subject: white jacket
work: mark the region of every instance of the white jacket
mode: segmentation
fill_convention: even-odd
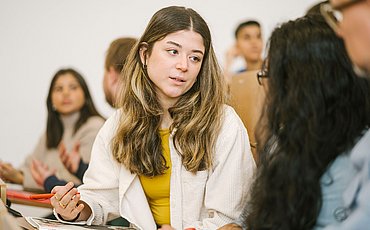
[[[217,140],[214,165],[212,169],[207,171],[200,171],[195,175],[185,169],[182,164],[180,156],[175,149],[170,137],[170,149],[172,165],[170,187],[170,200],[171,226],[177,230],[192,227],[199,229],[215,229],[235,220],[240,214],[247,198],[252,181],[255,165],[250,149],[248,136],[245,128],[233,109],[225,105],[225,116],[219,136]],[[138,176],[129,172],[125,167],[114,159],[111,152],[110,143],[115,133],[121,113],[119,110],[109,118],[98,134],[93,146],[90,165],[84,176],[84,184],[78,188],[81,195],[81,200],[85,201],[92,209],[92,214],[86,224],[104,224],[108,219],[108,215],[119,215],[125,218],[140,229],[146,230],[157,229],[149,206]]]

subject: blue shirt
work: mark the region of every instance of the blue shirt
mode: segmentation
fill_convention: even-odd
[[[348,217],[342,222],[338,224],[333,224],[324,229],[327,230],[342,230],[346,229],[357,230],[370,229],[370,170],[369,172],[370,164],[370,129],[364,135],[357,143],[353,149],[350,155],[350,159],[353,166],[356,170],[356,175],[352,178],[351,182],[345,192],[343,196],[344,202],[348,211]]]

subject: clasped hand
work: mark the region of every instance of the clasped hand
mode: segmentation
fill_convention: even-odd
[[[67,169],[67,170],[73,174],[74,174],[77,172],[79,164],[81,159],[80,152],[80,143],[78,142],[75,143],[72,150],[69,153],[64,143],[65,142],[61,142],[58,148],[59,152],[59,156],[62,162]]]
[[[35,181],[39,186],[43,187],[46,179],[50,176],[55,175],[56,171],[57,170],[53,168],[49,168],[47,165],[40,161],[35,159],[33,159],[31,163],[31,167],[30,168],[31,174],[33,177]]]
[[[67,150],[63,142],[61,142],[58,149],[59,151],[59,156],[61,161],[69,172],[73,173],[73,174],[77,172],[79,164],[81,158],[79,152],[80,143],[78,142],[73,146],[73,150],[71,152],[67,152]],[[50,176],[55,175],[57,170],[54,168],[50,168],[49,166],[42,162],[36,159],[33,159],[31,163],[31,174],[36,182],[39,186],[43,187],[46,179]]]
[[[16,183],[17,184],[22,184],[24,179],[23,174],[22,172],[16,169],[9,163],[7,163],[0,161],[0,178],[6,182]]]

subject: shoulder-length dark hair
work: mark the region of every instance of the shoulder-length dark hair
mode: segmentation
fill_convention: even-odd
[[[257,132],[258,150],[260,161],[248,209],[247,225],[249,229],[313,229],[322,205],[320,178],[337,156],[351,149],[369,123],[369,83],[364,79],[358,78],[354,73],[342,40],[338,38],[325,22],[320,15],[312,15],[288,22],[275,29],[271,36],[267,61],[268,65],[267,69],[268,73],[266,102]]]
[[[48,149],[55,148],[59,145],[63,135],[64,129],[62,122],[60,118],[60,114],[53,108],[51,97],[52,99],[52,91],[54,87],[56,81],[61,75],[70,74],[75,78],[84,92],[85,102],[83,106],[80,110],[80,116],[74,127],[74,133],[87,121],[89,117],[96,116],[102,117],[96,109],[87,85],[84,79],[80,73],[73,69],[69,68],[67,69],[62,69],[57,72],[52,79],[49,90],[46,102],[47,106],[48,113],[46,133],[46,141]]]

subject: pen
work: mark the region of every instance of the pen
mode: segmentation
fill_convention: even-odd
[[[29,198],[32,199],[49,199],[55,195],[56,194],[51,193],[47,193],[45,194],[38,194],[30,195]],[[75,194],[79,194],[79,192],[78,192]]]

